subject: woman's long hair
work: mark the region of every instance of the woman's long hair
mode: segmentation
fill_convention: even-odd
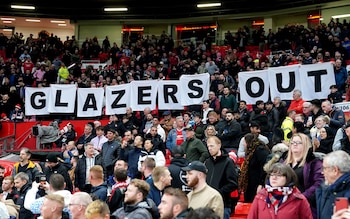
[[[312,146],[310,139],[308,136],[302,133],[296,133],[291,137],[291,141],[294,137],[298,137],[297,136],[301,138],[302,146],[303,144],[303,148],[302,155],[303,153],[302,159],[299,164],[298,167],[300,167],[304,166],[305,162],[306,162],[306,158],[309,150]],[[293,156],[292,151],[293,150],[289,149],[287,157],[285,161],[286,164],[292,164],[294,160]]]
[[[258,146],[263,144],[258,138],[258,134],[249,133],[244,136],[244,139],[246,143],[246,157],[242,165],[242,166],[239,179],[239,187],[242,191],[246,191],[248,183],[248,170],[250,161],[255,151]]]

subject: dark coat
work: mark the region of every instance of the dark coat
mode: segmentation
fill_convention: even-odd
[[[238,173],[236,169],[235,165],[232,159],[226,154],[222,150],[222,155],[217,157],[215,159],[211,156],[204,162],[208,170],[207,176],[206,180],[209,185],[219,191],[223,198],[225,208],[231,208],[232,206],[231,200],[232,200],[230,195],[234,190],[238,189]]]
[[[183,171],[181,168],[188,166],[189,162],[186,158],[182,157],[176,157],[172,158],[168,167],[168,169],[170,173],[172,178],[171,183],[171,187],[176,188],[178,188],[185,192],[190,192],[191,190],[187,185],[186,175],[186,171]]]
[[[78,160],[74,174],[75,174],[75,178],[74,183],[75,187],[78,187],[81,191],[81,189],[85,188],[86,176],[86,174],[89,174],[86,171],[86,158],[85,154],[79,159]],[[101,165],[102,167],[102,159],[100,155],[97,155],[95,158],[95,165]]]
[[[317,219],[330,219],[333,213],[334,208],[334,204],[336,197],[345,197],[350,198],[350,173],[346,173],[343,175],[335,181],[332,185],[328,186],[324,184],[321,185],[321,187],[317,188],[316,191],[317,215]]]
[[[24,185],[23,185],[19,192],[18,193],[19,197],[18,197],[16,202],[15,204],[20,206],[19,213],[19,219],[30,219],[34,218],[34,216],[31,211],[24,208],[24,202],[26,194],[31,187],[32,186],[28,183]]]
[[[105,202],[107,199],[107,188],[108,190],[107,184],[108,183],[104,182],[100,185],[95,187],[92,187],[91,191],[91,195]]]
[[[249,162],[248,171],[248,183],[246,191],[244,193],[244,200],[249,203],[253,202],[254,198],[256,194],[257,188],[260,185],[265,185],[266,173],[263,169],[263,167],[266,162],[267,158],[270,153],[268,149],[265,145],[261,145],[256,148],[256,149],[254,153]]]
[[[66,189],[72,192],[73,190],[73,185],[70,177],[68,171],[69,170],[66,165],[65,165],[60,162],[56,163],[58,164],[52,168],[45,167],[45,163],[41,162],[40,165],[42,168],[45,175],[47,179],[48,180],[49,180],[52,174],[56,173],[61,174],[64,178],[66,185]]]
[[[240,137],[241,137],[241,126],[237,121],[233,119],[233,120],[229,122],[225,121],[222,125],[218,126],[217,133],[218,133],[217,136],[221,139],[222,147],[225,148],[233,148],[238,149]]]

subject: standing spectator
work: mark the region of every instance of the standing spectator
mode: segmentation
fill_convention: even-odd
[[[220,99],[216,96],[214,91],[209,91],[209,107],[218,112],[219,112],[221,107],[220,104]]]
[[[223,219],[224,213],[224,204],[223,199],[220,193],[215,189],[207,184],[206,180],[208,171],[206,167],[202,162],[198,161],[193,161],[186,167],[181,169],[187,172],[186,179],[189,187],[193,189],[190,193],[187,194],[189,201],[189,207],[196,209],[203,207],[207,207],[211,208],[219,215],[221,219]]]
[[[213,108],[210,108],[210,101],[208,100],[204,100],[202,103],[202,113],[203,119],[202,117],[202,122],[204,125],[207,124],[207,116],[209,112],[213,110]]]
[[[157,134],[161,136],[161,138],[165,144],[166,141],[166,134],[164,129],[160,123],[159,117],[157,116],[153,116],[153,125],[157,127]]]
[[[154,159],[155,161],[156,166],[165,166],[166,161],[163,152],[160,150],[155,148],[154,145],[153,141],[150,139],[146,139],[144,142],[144,146],[141,152],[140,156],[138,160],[138,169],[141,170],[142,168],[142,164],[141,164],[145,159],[149,157]]]
[[[178,146],[179,146],[185,141],[186,137],[186,133],[184,129],[183,130],[184,126],[183,117],[181,116],[177,116],[175,121],[176,125],[176,127],[172,128],[169,132],[167,137],[166,146],[169,150],[172,150],[173,147]]]
[[[140,155],[141,157],[142,152],[141,152],[143,145],[144,140],[143,139],[141,136],[136,136],[134,140],[134,145],[133,149],[129,150],[127,150],[125,149],[126,145],[123,140],[123,142],[121,145],[120,156],[118,157],[128,163],[128,175],[131,179],[136,178],[141,178],[141,173],[138,169],[138,162]]]
[[[85,146],[85,151],[81,158],[79,158],[76,166],[75,173],[75,179],[74,181],[75,191],[83,191],[90,192],[91,188],[91,186],[88,175],[88,172],[92,166],[97,165],[101,165],[102,163],[101,155],[95,155],[94,145],[91,143],[87,143]]]
[[[224,204],[224,219],[229,219],[231,214],[231,210],[235,208],[236,205],[231,197],[231,192],[238,189],[238,173],[236,170],[235,165],[233,161],[224,150],[221,149],[221,143],[220,139],[215,136],[212,136],[207,139],[207,144],[208,150],[210,154],[209,158],[204,162],[208,170],[207,177],[207,184],[219,191],[223,198]]]
[[[224,149],[228,152],[232,150],[232,149],[237,151],[239,145],[238,145],[241,134],[241,127],[239,123],[234,119],[233,112],[232,110],[228,110],[226,113],[225,120],[223,123],[217,126],[217,135],[221,141],[223,149]]]
[[[199,161],[203,162],[208,158],[209,154],[205,146],[201,140],[196,138],[195,135],[194,128],[190,125],[184,129],[186,133],[186,138],[185,142],[182,143],[181,146],[183,149],[189,162],[195,161]]]
[[[181,168],[186,167],[189,163],[187,158],[186,158],[184,150],[180,147],[174,147],[171,152],[170,164],[169,164],[168,168],[170,172],[172,178],[171,185],[172,188],[177,188],[187,193],[192,190],[187,187],[186,175],[186,172],[181,169]]]
[[[302,110],[303,108],[302,107],[304,102],[305,102],[302,98],[302,92],[299,90],[294,90],[293,93],[293,99],[292,99],[288,109],[287,111],[294,110],[295,110],[296,114],[302,114],[303,110]]]
[[[41,217],[44,219],[67,219],[70,217],[69,216],[63,213],[64,203],[64,198],[60,195],[54,194],[50,194],[45,196],[45,199],[42,206],[40,210],[41,212]]]
[[[38,169],[36,165],[30,159],[32,154],[30,150],[27,148],[22,148],[20,151],[19,158],[19,162],[15,163],[14,166],[12,173],[13,176],[17,176],[15,175],[23,171],[27,176],[28,174],[28,180],[27,180],[29,184],[34,180],[35,180],[35,177],[40,174]]]
[[[279,127],[280,127],[279,122],[279,111],[274,106],[272,101],[267,101],[265,104],[265,110],[268,120],[269,133],[269,137],[270,141],[272,137],[272,132]]]
[[[290,138],[291,133],[293,129],[294,120],[295,118],[296,112],[295,110],[291,110],[287,112],[287,116],[285,118],[282,123],[281,128],[283,130],[284,136],[284,140],[288,141]]]
[[[278,217],[282,217],[286,219],[313,219],[311,211],[306,199],[295,185],[298,183],[296,175],[294,171],[287,165],[280,163],[275,163],[268,171],[268,177],[266,181],[266,185],[264,189],[259,190],[257,195],[255,197],[253,203],[251,207],[248,215],[248,219],[266,219]]]
[[[107,203],[101,200],[95,200],[92,202],[86,207],[85,214],[86,219],[105,219],[110,218],[110,215],[111,213],[107,204]]]
[[[171,111],[166,111],[161,115],[163,115],[163,119],[160,121],[160,125],[161,125],[165,132],[166,138],[167,138],[169,131],[173,129],[174,121],[175,121],[173,117],[172,119]]]
[[[148,198],[152,199],[157,206],[159,205],[161,201],[161,197],[163,193],[165,188],[171,185],[171,182],[172,178],[170,173],[167,167],[163,166],[157,166],[159,167],[155,167],[152,173],[153,182],[150,186],[150,190],[147,196],[147,198]]]
[[[338,90],[342,95],[345,91],[345,87],[346,83],[345,83],[348,77],[348,74],[346,69],[343,65],[342,67],[342,60],[338,59],[336,59],[334,65],[334,70],[336,86],[338,87]]]
[[[128,187],[125,193],[124,204],[124,206],[120,208],[112,214],[118,218],[136,218],[151,219],[153,218],[151,213],[151,207],[147,201],[146,202],[146,198],[150,190],[150,187],[148,183],[142,180],[137,179],[133,179],[128,186]]]
[[[337,85],[331,85],[330,88],[330,92],[327,97],[327,101],[328,100],[333,104],[341,102],[343,102],[343,98],[342,96],[343,94],[338,91],[338,89]],[[347,88],[346,90],[348,90]],[[348,79],[347,80],[348,82]],[[346,91],[345,92],[346,94]]]
[[[120,154],[121,145],[115,140],[116,135],[114,130],[112,129],[111,129],[107,131],[107,139],[109,140],[102,145],[101,153],[102,161],[102,165],[107,175],[105,176],[109,176],[113,175],[114,170],[113,172],[114,165]]]
[[[245,159],[242,165],[241,170],[241,174],[239,178],[239,187],[244,194],[244,202],[252,203],[256,194],[257,188],[264,185],[265,178],[267,173],[263,170],[263,167],[266,162],[267,157],[270,153],[269,148],[258,139],[258,134],[247,133],[244,137],[244,141],[246,153]]]
[[[223,95],[220,100],[220,104],[221,108],[219,109],[227,108],[232,110],[233,111],[237,110],[238,106],[236,98],[230,91],[230,88],[226,86],[225,86],[223,90]]]
[[[166,147],[164,141],[163,141],[161,136],[157,133],[158,131],[157,127],[158,126],[154,125],[150,128],[149,134],[148,132],[145,136],[145,139],[151,139],[154,145],[155,149],[157,149],[163,152],[164,156],[166,155]]]
[[[64,178],[66,187],[64,188],[72,192],[73,191],[73,187],[71,179],[68,173],[69,168],[68,170],[67,166],[60,162],[58,160],[57,156],[55,152],[51,152],[47,155],[46,159],[46,162],[44,163],[42,162],[40,163],[41,171],[38,166],[39,171],[43,173],[46,177],[49,180],[52,174],[57,173],[61,174]]]
[[[104,179],[103,169],[102,166],[98,165],[95,165],[91,167],[89,171],[89,180],[91,184],[92,188],[91,191],[91,195],[95,198],[99,199],[105,202],[107,199],[107,183]]]
[[[84,154],[84,149],[87,143],[91,142],[91,138],[92,139],[96,136],[92,133],[93,129],[93,128],[91,124],[86,124],[84,128],[84,132],[78,139],[76,144],[77,146],[78,152],[79,150],[79,155],[80,155]]]
[[[93,138],[92,138],[90,142],[94,144],[94,148],[99,152],[100,152],[104,143],[108,141],[107,137],[103,134],[105,134],[104,129],[104,127],[103,126],[99,126],[95,128],[96,134],[97,135]]]
[[[24,207],[24,205],[25,197],[27,193],[31,186],[31,181],[29,181],[29,175],[24,172],[20,172],[14,176],[14,180],[15,186],[18,192],[19,197],[18,197],[16,202],[15,204],[19,206],[19,218],[17,219],[26,219],[33,218],[33,216],[32,212]]]
[[[329,125],[332,129],[334,133],[345,124],[345,116],[344,112],[340,109],[336,108],[329,100],[324,100],[326,101],[323,101],[321,106],[323,111],[330,119],[330,123]]]
[[[339,151],[335,151],[328,154],[323,158],[322,172],[324,176],[325,180],[322,184],[316,191],[317,213],[319,219],[328,219],[332,216],[334,209],[334,202],[337,197],[350,197],[350,155],[340,149]]]
[[[158,205],[158,209],[160,213],[160,217],[163,218],[174,218],[181,219],[186,217],[191,210],[191,209],[188,208],[188,198],[186,194],[187,193],[185,193],[179,189],[173,188],[168,188],[164,190],[164,193],[160,205]]]
[[[312,213],[315,219],[316,217],[316,205],[315,192],[322,182],[323,182],[324,178],[322,175],[322,162],[321,158],[316,156],[313,152],[310,139],[307,135],[301,133],[297,133],[292,136],[290,143],[290,148],[287,156],[284,162],[288,165],[294,170],[296,174],[298,179],[298,183],[297,187],[307,199],[311,207]]]

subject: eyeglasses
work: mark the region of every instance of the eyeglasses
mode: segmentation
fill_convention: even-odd
[[[303,143],[300,141],[290,141],[290,144],[292,145],[296,144],[297,145],[299,145]]]
[[[323,171],[329,168],[332,168],[332,166],[322,166],[322,171]]]
[[[281,178],[279,177],[284,177],[284,175],[282,174],[276,173],[272,173],[271,172],[270,177],[276,177]]]
[[[82,205],[80,204],[75,204],[71,203],[67,205],[70,207],[76,205]]]

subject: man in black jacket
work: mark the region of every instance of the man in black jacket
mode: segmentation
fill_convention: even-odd
[[[181,168],[188,166],[189,162],[185,157],[185,153],[182,147],[173,147],[172,151],[171,152],[171,159],[170,164],[168,167],[169,170],[172,178],[171,185],[172,188],[178,188],[187,193],[191,191],[191,190],[187,185],[186,175],[186,171],[183,171]]]
[[[210,155],[210,156],[205,162],[208,171],[206,180],[208,184],[214,188],[219,191],[223,198],[224,204],[224,219],[230,219],[231,210],[234,209],[237,202],[233,200],[230,195],[234,190],[238,189],[238,173],[234,163],[232,159],[226,154],[224,150],[221,150],[221,142],[219,138],[215,136],[210,136],[207,140],[207,145]]]
[[[24,208],[24,203],[25,197],[28,191],[31,187],[30,183],[29,182],[29,178],[27,174],[23,172],[19,172],[19,173],[15,175],[14,180],[15,186],[18,192],[18,197],[15,204],[19,206],[20,206],[19,213],[19,219],[24,219],[33,218],[34,216],[30,210]]]
[[[233,111],[229,109],[226,113],[225,121],[221,123],[216,126],[217,131],[217,135],[220,139],[222,142],[222,147],[228,152],[232,150],[233,149],[237,151],[238,147],[239,140],[241,136],[241,126],[234,118]]]

